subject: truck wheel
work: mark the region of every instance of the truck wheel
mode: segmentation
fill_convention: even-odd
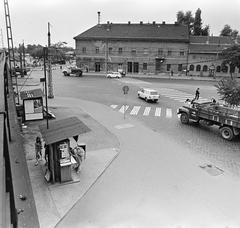
[[[185,113],[181,113],[180,119],[183,124],[187,124],[189,122],[189,118],[187,114]]]
[[[81,75],[81,72],[77,72],[76,75],[78,77],[82,76]]]
[[[229,140],[229,141],[233,139],[234,136],[233,131],[230,127],[225,127],[221,128],[221,134],[223,139]]]
[[[66,72],[64,72],[64,76],[68,76],[68,73]]]

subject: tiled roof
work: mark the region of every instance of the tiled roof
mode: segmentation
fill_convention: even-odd
[[[189,38],[188,27],[183,25],[175,24],[144,23],[134,24],[130,23],[124,24],[118,24],[109,23],[105,24],[97,25],[89,29],[75,37],[74,38],[75,40],[93,38],[104,39],[108,38],[117,39],[155,39],[182,40],[188,42]]]
[[[230,37],[212,36],[190,36],[190,47],[189,52],[192,53],[215,53],[220,52],[224,49],[236,44],[234,40]]]

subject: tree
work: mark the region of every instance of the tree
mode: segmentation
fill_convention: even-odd
[[[192,12],[191,11],[187,11],[184,15],[184,12],[182,11],[178,11],[177,14],[177,20],[179,24],[187,25],[189,28],[189,34],[193,33],[192,32],[193,25],[194,21],[194,19],[192,15]]]
[[[228,64],[230,67],[230,74],[232,79],[232,73],[234,73],[235,67],[238,67],[240,70],[240,45],[235,45],[223,50],[220,54],[220,56],[223,60],[222,64],[222,68],[226,67]]]
[[[211,26],[207,25],[202,29],[202,23],[201,14],[201,10],[198,8],[197,12],[196,10],[195,18],[192,16],[192,12],[191,11],[187,11],[185,14],[183,11],[178,11],[177,14],[177,20],[179,24],[187,25],[189,28],[189,34],[192,35],[197,35],[208,36],[210,32],[210,27]]]
[[[236,79],[230,78],[223,78],[225,79],[221,79],[215,87],[217,88],[217,92],[219,95],[221,100],[225,101],[228,104],[233,107],[235,106],[239,106],[240,104],[240,86],[239,82],[236,81]]]
[[[202,35],[202,25],[201,12],[200,8],[198,8],[195,14],[195,17],[193,27],[193,35]]]
[[[232,31],[233,31],[230,25],[226,24],[225,23],[224,27],[220,32],[220,36],[231,36],[232,35]]]
[[[203,27],[201,34],[202,32],[202,36],[209,36],[210,30],[210,25],[205,25],[204,29]]]

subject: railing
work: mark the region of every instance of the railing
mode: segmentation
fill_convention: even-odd
[[[14,93],[8,68],[7,59],[4,51],[0,52],[0,138],[0,211],[0,228],[34,227],[39,228],[39,223],[29,175],[22,142],[21,141],[20,127],[18,123]],[[24,194],[24,199],[20,196]]]

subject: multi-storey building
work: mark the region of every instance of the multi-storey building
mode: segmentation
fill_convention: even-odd
[[[187,56],[189,45],[189,36],[188,27],[177,23],[173,24],[167,24],[163,22],[160,24],[155,22],[134,24],[130,22],[126,24],[114,24],[109,22],[106,24],[99,24],[82,33],[74,38],[76,43],[76,48],[77,64],[90,70],[101,71],[117,71],[118,69],[122,69],[129,73],[157,74],[162,72],[181,71],[187,68]]]
[[[189,52],[188,65],[189,75],[198,76],[226,76],[230,74],[230,69],[227,65],[224,69],[221,66],[223,60],[221,57],[220,53],[225,49],[237,44],[234,39],[230,37],[208,36],[190,36],[190,45]],[[240,69],[235,68],[234,75],[236,76],[240,76]]]
[[[150,23],[145,23],[141,22],[137,24],[129,22],[124,24],[115,24],[111,23],[103,24],[98,24],[75,37],[76,49],[77,65],[92,71],[115,71],[122,69],[128,73],[152,74],[169,73],[171,72],[181,74],[186,73],[193,76],[225,76],[229,75],[230,71],[229,67],[221,68],[222,60],[220,54],[222,50],[236,44],[233,38],[227,37],[205,36],[189,36],[189,31],[187,26],[175,22],[174,24],[158,23],[154,22]],[[236,76],[240,76],[240,70],[236,68],[234,74]]]

